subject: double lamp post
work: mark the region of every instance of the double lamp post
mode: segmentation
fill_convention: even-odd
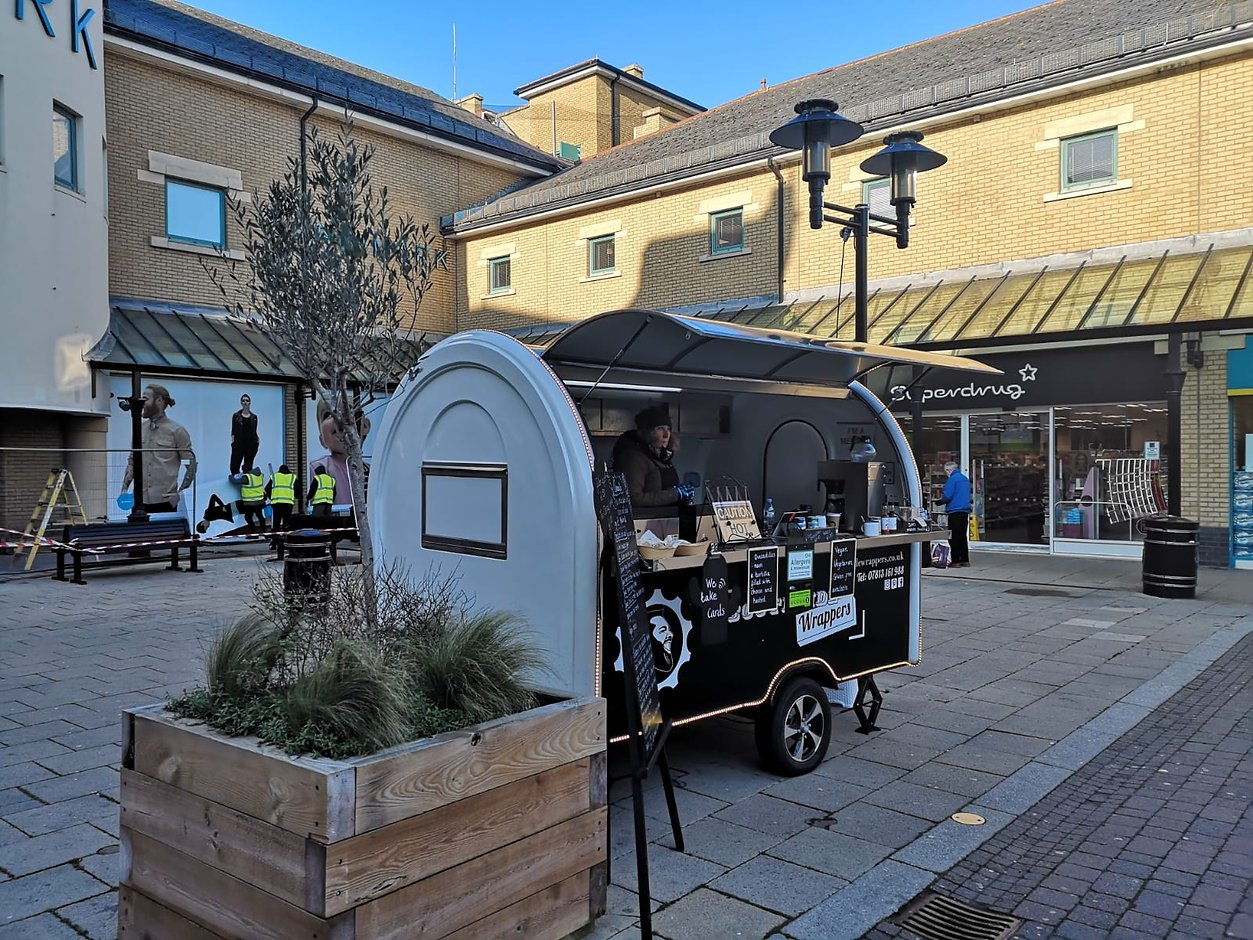
[[[901,131],[887,135],[883,150],[859,164],[862,171],[875,177],[887,177],[890,182],[890,202],[895,211],[895,218],[870,213],[868,204],[860,203],[851,208],[824,201],[824,190],[830,178],[830,154],[832,148],[853,142],[864,134],[863,126],[837,113],[838,105],[830,99],[808,99],[795,105],[797,117],[770,133],[770,141],[781,148],[803,151],[802,176],[809,189],[809,224],[812,229],[821,229],[825,221],[835,223],[854,239],[855,269],[855,341],[868,343],[867,302],[867,243],[871,232],[894,238],[899,249],[907,248],[909,240],[909,216],[917,195],[917,174],[944,165],[948,158],[921,144],[924,135],[915,131]]]

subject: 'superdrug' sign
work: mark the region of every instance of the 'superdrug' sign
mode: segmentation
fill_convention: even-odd
[[[98,65],[88,28],[97,11],[93,8],[86,8],[76,0],[22,0],[13,0],[16,20],[26,20],[28,10],[33,11],[46,37],[55,39],[57,35],[54,19],[64,23],[69,33],[71,51],[76,54],[83,52],[91,68],[97,69]]]

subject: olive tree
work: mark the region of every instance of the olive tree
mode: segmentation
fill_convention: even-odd
[[[436,271],[446,266],[445,244],[429,226],[394,210],[385,186],[375,187],[369,171],[374,147],[357,142],[348,123],[333,139],[310,132],[305,159],[291,158],[285,173],[247,201],[234,199],[231,209],[242,230],[247,263],[229,266],[227,279],[210,272],[234,311],[255,321],[292,363],[336,423],[345,450],[365,573],[370,579],[375,556],[366,506],[365,466],[362,455],[361,397],[393,387],[409,362],[416,313]]]

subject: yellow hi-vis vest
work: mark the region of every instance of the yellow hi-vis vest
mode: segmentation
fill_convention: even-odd
[[[259,474],[249,473],[245,475],[245,480],[241,487],[241,500],[246,503],[264,503],[264,477]]]
[[[335,483],[335,479],[328,474],[316,474],[315,478],[317,486],[312,501],[313,505],[328,504],[332,504],[334,499]]]
[[[271,482],[271,493],[270,500],[272,505],[294,505],[295,499],[295,485],[296,475],[291,473],[274,472]]]

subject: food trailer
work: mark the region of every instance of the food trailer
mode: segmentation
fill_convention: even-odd
[[[695,485],[692,505],[635,511],[636,535],[651,541],[682,535],[693,553],[641,561],[662,711],[674,726],[736,711],[754,717],[762,759],[786,774],[805,773],[823,758],[832,732],[828,691],[858,680],[876,696],[874,673],[919,662],[920,577],[923,543],[948,534],[926,527],[915,462],[902,431],[888,409],[860,381],[870,370],[890,362],[994,373],[975,360],[750,327],[662,312],[632,309],[602,314],[573,325],[541,348],[492,330],[460,332],[428,350],[392,399],[380,427],[371,476],[370,516],[381,562],[455,573],[480,607],[512,611],[525,620],[545,650],[548,671],[534,680],[537,689],[560,697],[603,694],[610,702],[610,735],[624,735],[619,617],[594,500],[594,479],[608,465],[615,440],[647,405],[666,404],[678,443],[674,461],[681,476]],[[759,532],[766,499],[783,512],[828,504],[833,496],[844,509],[840,524]],[[862,520],[881,515],[896,506],[898,531],[866,536]]]

